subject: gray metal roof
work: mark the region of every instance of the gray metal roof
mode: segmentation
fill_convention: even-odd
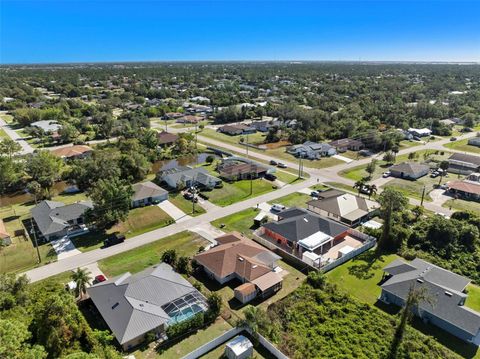
[[[296,208],[291,208],[279,213],[280,220],[276,222],[271,222],[264,225],[264,227],[273,231],[288,239],[289,241],[296,242],[308,237],[314,233],[321,232],[334,237],[348,230],[349,227],[334,221],[318,215],[304,209]]]
[[[406,163],[401,163],[393,166],[388,170],[391,172],[402,172],[408,174],[413,175],[422,174],[420,173],[428,172],[430,168],[428,165],[418,163],[410,162],[404,162]]]
[[[467,295],[463,291],[470,281],[469,279],[451,272],[420,259],[416,258],[412,262],[408,263],[398,259],[384,268],[387,273],[393,274],[393,276],[380,286],[383,290],[405,300],[408,296],[409,291],[411,287],[421,288],[425,288],[428,296],[432,303],[424,301],[419,304],[420,309],[446,321],[472,335],[476,335],[480,329],[480,314],[460,304],[463,302]]]
[[[83,201],[67,205],[61,202],[49,201],[46,200],[41,202],[31,210],[32,215],[39,229],[43,235],[50,235],[61,231],[70,226],[69,221],[78,219],[84,214],[86,210],[93,207],[92,203],[88,201]]]
[[[178,167],[180,168],[171,169],[160,173],[161,178],[164,180],[168,177],[175,183],[180,183],[178,182],[189,180],[193,180],[203,185],[207,185],[211,182],[222,182],[218,177],[213,176],[205,169],[201,167],[192,168],[184,167]]]
[[[166,305],[189,294],[197,294],[198,292],[190,283],[172,269],[168,264],[160,263],[159,265],[148,268],[141,272],[133,275],[127,273],[90,287],[87,291],[100,313],[121,345],[144,334],[149,331],[169,322],[172,318],[164,309]]]

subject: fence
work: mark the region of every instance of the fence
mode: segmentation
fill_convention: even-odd
[[[372,241],[368,242],[364,245],[350,252],[331,263],[327,264],[319,269],[323,272],[327,272],[340,265],[344,263],[362,253],[375,246],[376,240],[370,240]]]
[[[196,359],[204,355],[213,350],[227,341],[233,338],[241,333],[245,331],[253,337],[253,334],[250,328],[236,327],[222,334],[216,338],[205,344],[183,357],[182,359]],[[270,342],[265,338],[259,334],[257,334],[258,341],[268,352],[274,356],[279,359],[290,359],[280,351]]]

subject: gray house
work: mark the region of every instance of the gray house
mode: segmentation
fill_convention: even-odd
[[[205,312],[208,308],[205,298],[189,282],[165,263],[160,264],[133,275],[128,272],[122,275],[89,287],[87,291],[94,304],[124,350],[128,350],[143,342],[147,333],[152,332],[159,338],[166,338],[165,330],[169,326],[184,321],[201,312]]]
[[[88,229],[84,224],[84,215],[87,210],[93,208],[92,202],[83,201],[67,205],[61,202],[57,202],[44,200],[30,210],[36,225],[42,236],[48,241],[61,238],[66,236],[71,237],[77,236],[83,234],[88,233]]]
[[[448,171],[452,173],[456,173],[461,174],[468,175],[475,172],[480,172],[480,156],[473,155],[461,153],[454,153],[448,158],[449,166]]]
[[[430,169],[428,165],[412,162],[410,163],[406,162],[390,167],[389,170],[391,172],[391,176],[400,178],[404,179],[415,180],[428,174]]]
[[[171,188],[177,189],[182,186],[188,187],[195,186],[206,189],[212,189],[222,184],[221,179],[211,175],[206,169],[199,167],[195,168],[185,167],[178,167],[161,171],[157,173],[157,178],[160,182],[164,182]]]
[[[157,203],[168,199],[168,191],[162,188],[150,181],[146,181],[148,182],[137,183],[132,186],[134,193],[132,197],[132,202],[131,206],[136,207],[148,205],[153,203]]]
[[[387,303],[403,306],[412,287],[424,290],[432,303],[422,301],[415,310],[415,314],[423,320],[439,327],[453,335],[467,342],[480,346],[480,313],[464,306],[467,295],[465,291],[466,286],[470,283],[469,279],[453,273],[420,259],[416,258],[411,263],[398,259],[388,265],[384,269],[386,281],[381,286],[382,291],[379,299]]]
[[[476,136],[476,137],[471,138],[468,140],[468,144],[473,146],[480,147],[480,136]]]
[[[298,145],[291,146],[287,151],[289,153],[295,156],[295,157],[306,158],[313,160],[315,159],[319,159],[322,157],[332,156],[338,153],[337,152],[336,149],[330,145],[325,143],[318,143],[310,141],[306,141],[305,143]]]

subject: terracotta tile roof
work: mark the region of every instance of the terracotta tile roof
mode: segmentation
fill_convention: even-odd
[[[2,219],[0,219],[0,239],[4,239],[5,238],[10,237],[10,235],[7,231],[5,227],[4,223]]]
[[[240,293],[244,296],[246,296],[252,294],[256,291],[256,288],[254,284],[250,283],[247,282],[239,286],[234,289],[235,291]]]
[[[173,143],[178,139],[178,135],[164,131],[157,133],[158,142],[160,145]]]
[[[480,195],[480,183],[477,183],[469,181],[462,181],[456,180],[458,181],[452,181],[447,183],[447,188],[452,189],[468,193]]]
[[[279,258],[276,254],[248,239],[236,233],[233,233],[217,238],[219,245],[195,256],[194,258],[199,264],[204,266],[211,272],[221,278],[236,272],[239,276],[250,279],[264,274],[266,270],[271,271],[272,267]],[[240,261],[239,257],[244,259]]]
[[[73,157],[77,156],[82,155],[87,152],[91,152],[92,148],[88,146],[84,145],[74,145],[72,146],[64,147],[56,149],[51,152],[58,157],[67,158]]]

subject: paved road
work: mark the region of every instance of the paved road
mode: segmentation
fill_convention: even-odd
[[[120,244],[104,249],[98,249],[82,253],[75,256],[27,271],[26,274],[32,282],[38,281],[63,272],[86,266],[105,258],[130,250],[157,240],[198,226],[254,206],[258,203],[267,202],[296,191],[307,186],[310,186],[317,182],[313,177],[309,179],[271,192],[266,194],[230,205],[230,206],[218,208],[199,216],[183,221],[131,238]]]
[[[15,131],[0,117],[0,126],[10,138],[18,143],[22,148],[21,154],[24,154],[33,153],[34,149],[34,148]],[[2,111],[0,114],[4,114],[5,112],[6,111]]]
[[[47,278],[50,276],[91,264],[97,261],[152,242],[157,240],[195,227],[232,214],[265,202],[270,202],[278,198],[313,185],[319,182],[337,182],[352,186],[353,181],[345,178],[337,174],[342,170],[369,163],[372,158],[366,158],[354,162],[341,164],[330,168],[320,169],[304,168],[310,176],[308,180],[290,185],[260,196],[236,203],[226,207],[213,208],[205,214],[131,238],[123,243],[106,249],[99,249],[84,253],[25,272],[32,282]],[[404,149],[400,151],[399,155],[425,149],[447,150],[441,146],[450,140],[446,139],[419,146]],[[197,136],[200,141],[241,153],[246,150],[229,144],[202,136]],[[435,203],[425,202],[424,207],[430,210],[450,215],[451,211]],[[268,161],[272,158],[265,154],[249,151],[250,157]],[[290,167],[296,168],[299,164],[289,161],[281,161]],[[472,137],[475,133],[470,133],[457,138],[462,139]],[[410,203],[414,205],[420,205],[419,200],[411,199]],[[381,158],[382,154],[377,156]]]

